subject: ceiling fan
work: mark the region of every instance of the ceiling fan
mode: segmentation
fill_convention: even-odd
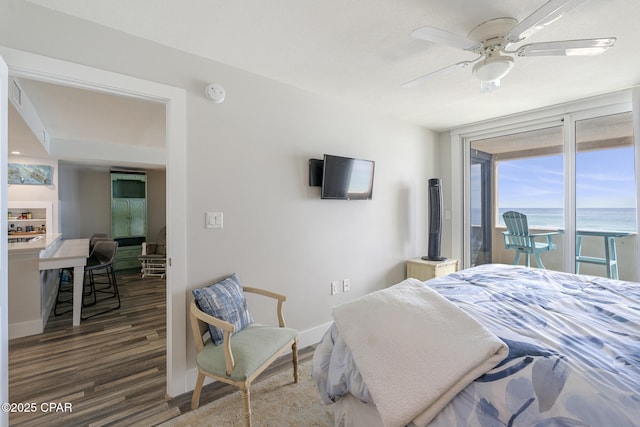
[[[521,57],[544,56],[561,56],[598,55],[614,45],[616,37],[543,42],[526,44],[511,50],[513,45],[521,42],[536,32],[557,21],[567,12],[586,0],[551,0],[520,22],[510,17],[503,17],[490,20],[480,24],[472,30],[467,37],[429,26],[419,28],[411,33],[412,37],[430,42],[439,43],[478,54],[476,60],[462,61],[434,71],[403,84],[405,88],[414,86],[436,75],[458,68],[464,68],[473,64],[472,72],[481,82],[481,92],[488,92],[500,87],[500,81],[513,68],[515,61],[512,55]]]

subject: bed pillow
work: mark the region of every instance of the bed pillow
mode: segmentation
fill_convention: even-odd
[[[253,323],[253,319],[248,309],[246,300],[238,277],[235,273],[221,281],[203,288],[195,289],[192,292],[199,308],[204,312],[215,317],[228,322],[235,326],[234,334],[240,331],[249,324]],[[224,331],[221,329],[212,325],[208,325],[213,344],[218,345],[222,343]]]

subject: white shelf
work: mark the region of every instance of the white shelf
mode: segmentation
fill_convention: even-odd
[[[7,211],[11,212],[12,216],[19,216],[31,211],[32,215],[32,219],[8,219],[7,217],[8,224],[25,224],[31,226],[32,224],[35,230],[43,224],[48,233],[54,232],[53,225],[53,203],[39,201],[35,202],[23,201],[7,201]],[[7,212],[3,213],[6,217]]]

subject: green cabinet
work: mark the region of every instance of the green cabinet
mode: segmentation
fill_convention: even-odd
[[[147,226],[147,220],[146,199],[119,199],[112,199],[112,204],[111,208],[112,214],[112,235],[115,239],[125,237],[146,236]]]
[[[139,258],[142,253],[142,245],[136,245],[134,246],[125,246],[119,247],[116,255],[116,259],[113,265],[115,271],[141,271],[141,262]]]
[[[132,270],[140,270],[141,264],[138,258],[141,253],[141,244],[146,240],[147,228],[147,178],[145,174],[129,173],[111,173],[111,233],[114,239],[120,243],[114,264],[115,271]]]

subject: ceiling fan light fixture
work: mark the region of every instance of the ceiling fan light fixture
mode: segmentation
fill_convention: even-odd
[[[514,67],[514,61],[512,57],[500,55],[491,55],[474,65],[472,71],[475,76],[482,81],[494,81],[499,80],[508,74],[508,72]]]
[[[465,61],[442,68],[406,83],[402,87],[410,87],[436,75],[454,68],[473,64],[472,73],[480,80],[482,93],[499,88],[501,79],[507,75],[514,66],[514,57],[555,56],[584,56],[599,55],[613,46],[616,41],[615,37],[572,40],[565,40],[531,43],[518,47],[511,45],[520,42],[540,30],[556,22],[568,12],[588,0],[547,0],[544,5],[519,22],[513,17],[501,17],[487,20],[474,27],[466,37],[447,31],[428,26],[417,29],[411,35],[416,38],[473,52],[480,56],[474,60]]]

